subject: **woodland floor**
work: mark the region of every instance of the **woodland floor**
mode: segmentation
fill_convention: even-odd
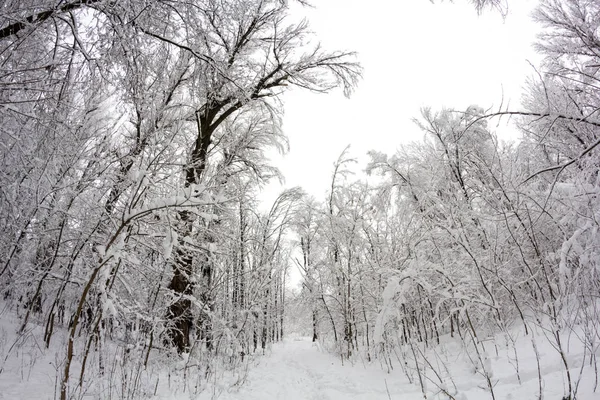
[[[337,400],[350,399],[415,400],[424,398],[417,381],[411,384],[396,361],[394,370],[388,373],[376,362],[369,364],[360,360],[342,365],[340,359],[324,352],[307,338],[298,337],[273,346],[271,353],[263,358],[258,365],[249,372],[246,383],[237,390],[223,391],[218,398],[226,400],[262,400],[266,399],[301,400]],[[518,343],[524,347],[517,352],[522,356],[520,368],[522,384],[519,384],[514,369],[500,351],[498,357],[492,357],[491,364],[495,377],[495,392],[497,400],[530,400],[539,399],[539,384],[535,359],[526,345],[526,339]],[[448,357],[458,392],[454,397],[458,400],[474,400],[491,398],[488,391],[484,389],[482,378],[469,367],[466,357],[448,342]],[[564,382],[560,361],[551,351],[547,344],[538,344],[541,352],[543,396],[543,400],[562,400]],[[592,368],[586,366],[581,377],[577,399],[584,400],[600,399],[600,392],[593,393],[594,379]],[[581,364],[581,354],[573,343],[571,375],[578,377]],[[449,399],[429,382],[427,399]],[[205,393],[201,399],[210,398],[211,394]]]
[[[377,360],[370,363],[360,357],[345,363],[305,337],[293,336],[273,346],[263,355],[254,357],[249,363],[243,364],[233,372],[222,371],[207,380],[200,379],[191,370],[183,381],[174,374],[176,366],[167,367],[158,361],[151,370],[141,370],[140,389],[128,397],[104,386],[90,387],[73,398],[79,399],[96,399],[145,398],[167,400],[206,400],[211,399],[234,400],[345,400],[350,399],[415,400],[424,398],[414,368],[406,367],[414,382],[409,381],[397,359],[391,359],[393,370],[389,370]],[[30,332],[27,344],[16,339],[16,319],[0,314],[0,400],[31,400],[54,399],[57,392],[57,376],[64,353],[62,346],[45,348],[34,339],[39,334],[36,327]],[[521,383],[518,382],[512,348],[501,345],[503,340],[499,335],[486,345],[496,400],[539,400],[539,384],[536,358],[531,345],[531,336],[520,336],[516,342]],[[492,399],[483,378],[473,367],[464,348],[451,338],[442,338],[442,345],[438,349],[438,368],[452,374],[441,377],[447,382],[447,389],[456,400]],[[564,368],[559,357],[539,331],[536,336],[542,376],[543,400],[561,400],[566,386]],[[584,351],[575,334],[563,337],[568,349],[570,370],[574,383],[578,383],[577,400],[600,400],[600,390],[593,391],[597,380],[586,356],[586,363],[582,366]],[[432,381],[424,383],[428,399],[448,399]],[[109,386],[118,387],[124,379],[116,372]],[[118,359],[105,348],[105,360]],[[132,368],[126,375],[135,375]],[[427,374],[433,376],[430,369]]]
[[[225,392],[218,398],[226,400],[274,399],[295,400],[309,399],[320,400],[355,399],[389,399],[386,388],[386,382],[392,398],[415,399],[422,398],[417,387],[407,386],[405,381],[396,379],[382,370],[379,366],[358,364],[353,365],[349,363],[342,365],[340,359],[322,351],[318,345],[312,343],[309,338],[286,339],[283,343],[274,345],[270,354],[263,359],[258,366],[249,372],[246,383],[236,392]]]

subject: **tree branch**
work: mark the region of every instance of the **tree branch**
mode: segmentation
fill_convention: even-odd
[[[30,25],[38,25],[56,15],[65,13],[74,10],[83,6],[89,6],[95,3],[98,3],[105,0],[78,0],[71,3],[66,4],[61,7],[51,10],[47,10],[28,16],[24,20],[13,23],[1,29],[0,30],[0,40],[7,38],[16,34]]]
[[[560,170],[559,174],[565,169],[579,160],[589,153],[595,148],[600,145],[600,138],[593,143],[593,144],[589,146],[577,157],[565,163],[543,169],[536,172],[523,181],[522,184],[527,182],[536,176],[543,173],[552,171],[556,170]]]

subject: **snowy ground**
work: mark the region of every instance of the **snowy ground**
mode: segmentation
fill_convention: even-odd
[[[358,364],[352,365],[347,363],[342,366],[339,359],[323,352],[307,338],[287,339],[282,343],[273,346],[271,354],[264,358],[257,367],[250,371],[246,383],[237,391],[223,392],[219,399],[225,400],[254,400],[275,399],[296,400],[379,399],[389,399],[386,384],[393,398],[400,398],[408,400],[421,398],[417,387],[407,386],[405,382],[385,373],[379,366]]]
[[[195,377],[191,369],[183,385],[173,373],[167,375],[166,366],[140,371],[141,390],[127,398],[140,398],[143,392],[146,398],[165,400],[206,400],[210,399],[233,400],[267,400],[272,399],[295,400],[341,400],[354,399],[411,400],[424,399],[413,370],[413,384],[409,381],[397,359],[392,361],[394,369],[389,372],[378,361],[368,363],[360,358],[342,365],[341,360],[323,350],[307,338],[293,337],[271,347],[265,355],[254,358],[245,372],[243,366],[234,372],[221,371],[208,381]],[[35,339],[39,334],[36,328],[31,331],[26,345],[16,340],[17,321],[4,314],[0,320],[0,400],[23,400],[54,399],[57,392],[57,374],[64,356],[64,349],[58,345],[47,350]],[[489,367],[494,375],[494,389],[497,400],[539,400],[539,384],[536,358],[531,345],[531,336],[522,336],[516,341],[521,383],[517,379],[514,359],[510,359],[512,351],[502,345],[502,337],[485,346],[489,357]],[[446,364],[452,377],[446,387],[456,400],[491,399],[482,377],[473,369],[463,348],[447,338],[444,348],[439,348],[440,361]],[[536,336],[542,374],[543,400],[562,400],[565,386],[564,371],[560,358],[543,336]],[[593,367],[587,361],[582,369],[583,349],[575,335],[565,336],[564,341],[568,347],[570,371],[574,382],[579,381],[577,400],[600,400],[600,391],[594,394],[595,376]],[[86,399],[122,398],[98,385],[78,394],[73,398]],[[447,399],[431,381],[426,388],[428,399]],[[123,376],[115,373],[111,385],[119,386]],[[105,358],[108,366],[111,362],[108,349]]]
[[[258,366],[249,372],[246,383],[238,390],[223,391],[218,399],[225,400],[256,400],[273,399],[296,400],[335,400],[354,399],[411,400],[424,399],[418,385],[409,383],[399,366],[389,373],[385,372],[378,363],[368,364],[359,363],[342,365],[339,359],[324,353],[306,338],[298,338],[273,346],[271,354],[263,359]],[[514,369],[504,357],[494,357],[491,364],[497,378],[495,389],[497,399],[516,400],[538,399],[538,380],[535,357],[527,357],[528,350],[522,349],[521,374],[522,385],[518,383]],[[455,399],[466,400],[490,399],[490,394],[482,386],[482,381],[465,363],[458,351],[450,367],[453,371],[458,392]],[[559,359],[548,353],[541,357],[545,364],[542,368],[543,374],[544,400],[562,400],[564,379]],[[577,399],[584,400],[600,399],[600,393],[593,393],[594,375],[591,368],[586,368],[581,380]],[[430,383],[428,393],[428,399],[449,399],[438,391]],[[574,367],[571,372],[577,376],[579,369]],[[212,398],[206,392],[202,400]]]

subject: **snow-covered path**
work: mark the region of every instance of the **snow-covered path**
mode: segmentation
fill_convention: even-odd
[[[259,358],[259,364],[250,369],[244,384],[217,392],[208,390],[200,395],[201,400],[215,399],[224,400],[386,400],[423,400],[423,395],[417,382],[410,383],[398,363],[394,362],[394,370],[388,374],[377,362],[370,364],[359,362],[341,364],[341,360],[320,349],[307,338],[288,339],[272,347],[271,353]],[[494,391],[497,399],[505,400],[526,399],[537,399],[539,395],[535,358],[530,356],[531,350],[527,348],[527,339],[523,339],[519,349],[521,361],[521,374],[522,384],[518,383],[514,370],[505,357],[492,356],[490,366],[494,373]],[[446,360],[452,371],[458,393],[453,396],[461,400],[487,399],[491,398],[480,376],[473,371],[459,347],[450,345],[452,355]],[[564,376],[558,356],[545,342],[541,347],[542,354],[544,398],[555,400],[562,398],[565,385]],[[593,393],[594,379],[592,368],[588,367],[582,374],[577,400],[600,400],[600,393]],[[571,375],[576,378],[580,371],[581,360],[573,342],[573,353]],[[434,384],[429,384],[427,399],[448,399]]]
[[[349,364],[342,366],[340,360],[319,350],[308,338],[288,339],[282,344],[273,345],[272,354],[263,358],[258,366],[250,371],[246,383],[237,391],[235,389],[222,393],[219,399],[230,400],[261,400],[272,399],[295,400],[381,399],[389,399],[387,389],[393,399],[402,392],[402,398],[408,400],[422,398],[420,394],[414,391],[416,388],[395,379],[375,365]]]
[[[233,371],[223,369],[211,375],[207,383],[203,375],[195,376],[192,372],[182,379],[181,372],[184,361],[168,366],[159,362],[147,370],[141,371],[139,386],[131,399],[178,400],[422,400],[423,395],[410,357],[405,360],[407,371],[414,381],[410,383],[398,359],[391,359],[394,369],[388,374],[378,361],[369,364],[360,360],[342,365],[340,359],[321,349],[308,338],[290,338],[281,343],[277,343],[263,356],[255,357],[247,367],[247,375],[239,367]],[[517,378],[514,361],[509,357],[516,353],[502,345],[502,336],[498,335],[495,340],[486,342],[486,353],[489,357],[488,371],[493,378],[495,398],[499,400],[538,399],[541,384],[545,400],[558,400],[563,398],[567,384],[561,359],[551,344],[541,336],[537,335],[538,357],[531,347],[532,336],[520,337],[516,342],[521,384]],[[16,323],[7,318],[0,320],[0,400],[55,400],[63,352],[60,336],[49,350],[37,345],[32,332],[26,345],[15,341]],[[462,345],[457,341],[443,336],[444,343],[436,349],[437,357],[436,365],[441,372],[445,387],[456,400],[490,399],[491,395]],[[577,400],[600,400],[600,390],[595,391],[597,376],[585,355],[582,344],[573,336],[565,335],[563,341],[569,348],[568,360],[570,373],[577,388]],[[75,387],[74,398],[100,400],[119,398],[117,390],[131,374],[122,375],[119,371],[105,375],[106,381],[99,379],[81,392]],[[434,379],[441,378],[426,367],[427,380],[423,379],[428,400],[448,400]],[[105,360],[110,360],[114,353],[104,349]],[[542,380],[538,381],[538,358]],[[109,364],[117,367],[120,361],[116,359]]]

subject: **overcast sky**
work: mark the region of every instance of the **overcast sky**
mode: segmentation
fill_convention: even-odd
[[[538,0],[511,0],[509,12],[504,20],[497,12],[487,11],[480,16],[466,0],[460,0],[431,3],[427,0],[319,0],[315,9],[303,9],[312,28],[326,49],[355,50],[364,69],[364,77],[349,100],[340,91],[328,94],[316,94],[296,89],[284,96],[285,112],[283,128],[290,141],[291,152],[282,157],[274,157],[273,161],[282,171],[287,180],[283,186],[273,182],[262,195],[267,203],[285,187],[301,186],[318,199],[323,199],[328,188],[333,163],[348,144],[352,155],[364,161],[366,152],[372,149],[392,153],[401,143],[421,139],[422,135],[411,120],[418,116],[421,107],[464,109],[473,103],[486,108],[510,101],[512,108],[518,108],[526,78],[535,73],[528,61],[536,65],[539,58],[531,48],[539,28],[529,16]]]

